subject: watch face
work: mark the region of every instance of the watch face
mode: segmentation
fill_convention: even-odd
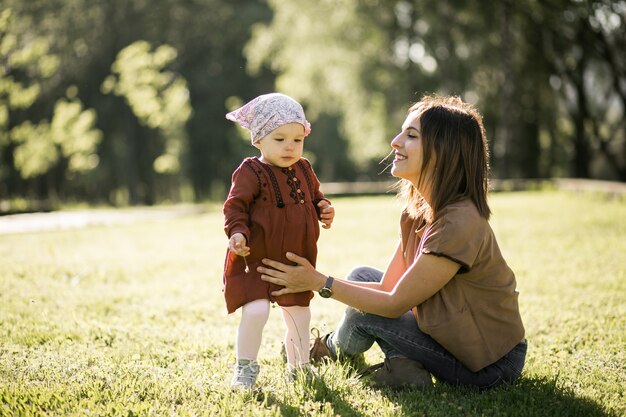
[[[332,294],[332,290],[328,288],[324,287],[319,290],[319,295],[323,298],[330,298]]]

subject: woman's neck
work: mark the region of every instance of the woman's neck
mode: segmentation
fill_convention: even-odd
[[[415,189],[422,199],[430,206],[432,206],[432,198],[431,200],[432,194],[430,188],[423,184],[423,182],[419,187],[417,184],[413,183],[413,185]]]

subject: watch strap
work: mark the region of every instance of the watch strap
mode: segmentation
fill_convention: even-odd
[[[332,276],[328,276],[328,277],[325,283],[324,288],[329,289],[331,289],[333,282],[334,282],[334,278]]]

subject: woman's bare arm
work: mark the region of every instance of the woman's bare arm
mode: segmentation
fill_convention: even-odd
[[[457,263],[446,258],[427,254],[421,254],[405,273],[398,280],[391,290],[383,290],[381,286],[365,286],[355,282],[336,279],[332,287],[333,294],[332,298],[361,311],[391,318],[399,317],[411,308],[421,303],[433,295],[447,283],[455,274],[460,267]],[[292,266],[283,264],[276,261],[264,259],[263,262],[271,268],[259,267],[258,271],[262,273],[262,279],[286,287],[273,293],[275,295],[312,290],[316,291],[324,287],[326,276],[315,270],[306,259],[288,252],[287,257],[298,265]],[[392,263],[397,262],[397,256],[393,256]]]
[[[393,256],[387,267],[387,268],[381,280],[381,285],[380,289],[386,291],[391,291],[407,269],[405,264],[404,257],[402,250],[402,245],[399,241]]]

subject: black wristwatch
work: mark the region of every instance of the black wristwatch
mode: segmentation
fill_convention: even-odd
[[[331,297],[333,292],[332,291],[331,287],[333,283],[334,279],[333,277],[329,276],[328,277],[325,284],[323,288],[322,288],[318,291],[319,295],[323,298],[329,298]]]

